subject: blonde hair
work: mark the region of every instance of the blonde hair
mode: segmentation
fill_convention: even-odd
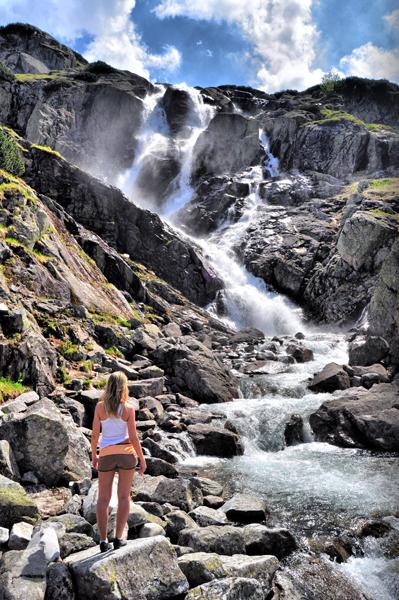
[[[110,415],[116,416],[120,404],[125,404],[128,399],[128,381],[126,376],[122,371],[118,371],[111,374],[108,379],[107,384],[101,399],[103,401],[106,412]]]

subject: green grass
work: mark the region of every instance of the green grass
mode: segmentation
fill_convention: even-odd
[[[70,340],[66,340],[61,343],[60,348],[59,348],[61,353],[65,358],[69,358],[79,351],[79,347],[75,344],[73,344]]]
[[[46,255],[42,253],[37,250],[33,249],[31,252],[37,260],[43,264],[45,264],[52,260],[52,257]]]
[[[0,177],[6,180],[6,182],[0,183],[0,200],[4,198],[4,192],[16,192],[21,194],[28,200],[32,202],[36,202],[37,200],[36,192],[22,179],[5,170],[0,168]]]
[[[12,237],[6,237],[5,240],[5,242],[11,246],[18,247],[25,247],[24,244],[20,241]]]
[[[5,401],[16,397],[30,389],[24,385],[19,381],[14,381],[8,378],[0,377],[0,403]]]
[[[378,189],[396,186],[399,186],[399,178],[383,178],[379,179],[374,179],[369,181],[369,189]]]
[[[59,367],[57,371],[57,378],[59,382],[63,384],[68,383],[71,381],[72,381],[72,379],[67,370],[63,367]]]
[[[105,352],[109,355],[118,358],[123,358],[124,356],[122,352],[117,348],[115,346],[111,346],[107,348],[106,347]]]
[[[36,144],[31,144],[31,147],[41,150],[45,152],[56,156],[60,158],[64,158],[61,153],[55,150],[49,146],[44,146]]]
[[[106,378],[102,378],[93,382],[93,384],[94,388],[99,389],[103,389],[106,387],[107,383],[107,379]]]
[[[309,126],[313,124],[320,125],[325,125],[333,123],[347,122],[351,122],[355,124],[366,128],[371,131],[378,131],[386,129],[393,130],[393,128],[387,125],[374,123],[366,123],[360,119],[350,113],[344,111],[329,109],[323,109],[320,111],[324,118],[318,120],[314,120],[307,123],[303,126]]]
[[[25,82],[33,81],[38,80],[49,80],[54,79],[58,77],[58,74],[38,74],[24,73],[20,73],[15,75],[15,77],[18,81]]]
[[[376,217],[385,218],[389,218],[395,220],[399,225],[399,214],[393,214],[382,210],[377,208],[373,209],[370,209],[368,212],[376,216]]]
[[[91,373],[93,369],[94,362],[90,360],[85,360],[87,361],[83,361],[80,365],[80,370],[87,373]]]

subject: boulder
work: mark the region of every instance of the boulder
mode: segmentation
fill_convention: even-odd
[[[144,476],[137,481],[134,490],[134,496],[136,500],[140,501],[158,502],[161,504],[168,502],[177,507],[185,511],[190,511],[202,504],[203,498],[201,490],[188,479],[179,478],[177,479],[172,479],[162,476],[154,477],[148,476]]]
[[[9,536],[9,529],[6,527],[0,527],[0,548],[5,544],[8,542]]]
[[[65,531],[67,533],[73,533],[84,534],[88,536],[93,537],[93,527],[85,518],[80,515],[72,514],[63,514],[48,518],[48,523],[59,523]]]
[[[169,512],[165,515],[166,527],[166,533],[173,543],[177,542],[180,532],[184,529],[193,528],[197,528],[198,526],[195,520],[185,512],[181,510],[174,510]]]
[[[1,475],[0,476],[0,526],[10,528],[14,523],[18,523],[24,518],[29,518],[36,519],[38,516],[38,508],[25,491],[21,485]]]
[[[394,226],[370,212],[358,210],[350,217],[346,219],[337,241],[337,250],[341,257],[355,270],[363,269],[370,270],[378,266],[378,253],[381,248],[389,246],[389,242],[393,240],[397,233]]]
[[[350,365],[368,366],[381,361],[388,355],[390,349],[386,340],[379,336],[369,336],[365,338],[358,338],[349,344],[349,361]]]
[[[28,544],[32,536],[33,530],[33,526],[29,523],[24,522],[14,523],[11,529],[8,544],[9,550],[23,550]]]
[[[138,537],[141,538],[153,537],[161,535],[166,536],[165,531],[162,526],[156,523],[146,523],[140,527],[139,533]]]
[[[307,555],[300,554],[289,563],[289,567],[276,572],[273,584],[273,600],[299,600],[305,598],[312,600],[337,600],[368,600],[369,596],[359,590],[358,586],[344,573],[340,567],[330,560]]]
[[[199,526],[204,527],[212,525],[223,525],[227,524],[227,518],[225,513],[221,510],[217,510],[205,506],[201,506],[189,512],[189,516],[192,517]]]
[[[351,384],[350,379],[348,374],[342,366],[335,363],[328,363],[319,373],[315,374],[311,381],[309,382],[308,386],[311,391],[318,392],[332,392],[336,390],[343,390],[349,388]]]
[[[82,533],[66,533],[61,536],[60,541],[60,554],[62,559],[70,555],[95,546],[97,545],[93,538],[89,536]]]
[[[217,579],[192,589],[186,596],[186,600],[218,600],[236,600],[240,599],[251,600],[264,600],[265,596],[261,586],[255,579],[236,577],[228,577],[230,578]]]
[[[304,432],[304,424],[302,416],[298,414],[292,414],[289,419],[285,426],[284,433],[284,437],[286,445],[289,446],[300,444],[305,441]]]
[[[273,529],[257,524],[249,524],[244,527],[243,531],[246,553],[250,555],[269,554],[276,556],[278,559],[282,559],[297,549],[297,543],[293,535],[286,529]]]
[[[220,510],[224,512],[230,521],[233,521],[241,523],[253,523],[265,521],[269,513],[266,503],[262,498],[246,494],[236,493],[228,501],[224,503]]]
[[[50,399],[43,399],[28,407],[26,411],[11,415],[0,424],[0,435],[9,441],[13,449],[18,455],[18,462],[24,469],[33,471],[45,485],[55,485],[59,482],[67,482],[91,476],[91,466],[89,457],[87,440],[74,423],[70,415],[62,414],[55,404]]]
[[[224,554],[229,555],[245,553],[245,545],[243,531],[242,529],[228,525],[223,526],[210,526],[198,528],[191,528],[182,530],[179,535],[178,541],[179,545],[188,546],[192,548],[197,552],[214,552],[218,554]]]
[[[235,379],[212,351],[199,341],[189,336],[182,336],[177,344],[171,344],[164,340],[160,341],[155,351],[151,353],[151,357],[167,373],[169,386],[173,391],[185,394],[194,399],[204,403],[212,403],[229,401],[238,396],[238,387]]]
[[[77,597],[87,600],[97,600],[98,598],[136,600],[154,600],[171,598],[188,591],[188,584],[187,580],[178,566],[176,555],[170,542],[162,536],[148,538],[130,541],[116,552],[99,553],[97,548],[92,548],[68,557],[66,561],[72,573],[76,588]]]
[[[194,443],[197,453],[201,455],[208,455],[229,458],[234,456],[243,454],[244,450],[243,444],[238,435],[224,428],[206,424],[198,424],[188,426],[188,432]]]
[[[314,356],[312,350],[302,345],[293,344],[289,344],[286,348],[287,355],[293,356],[297,362],[301,363],[306,362],[313,360]]]
[[[146,472],[148,475],[155,476],[163,475],[167,477],[174,478],[178,477],[178,471],[173,465],[166,461],[160,458],[151,457],[147,457],[146,460],[147,467]]]
[[[204,495],[223,496],[223,486],[218,482],[208,478],[204,477],[200,477],[196,476],[197,477],[192,477],[192,481],[200,487]]]
[[[261,584],[264,594],[270,593],[271,585],[271,581],[274,573],[280,564],[274,556],[257,556],[251,557],[241,554],[237,554],[232,556],[220,555],[213,553],[195,552],[181,556],[178,560],[179,566],[188,579],[190,587],[195,587],[213,580],[228,577],[237,577],[252,578],[257,580]]]
[[[11,447],[8,441],[3,438],[0,442],[0,474],[8,478],[15,480],[19,480],[20,476],[19,469]]]
[[[51,563],[48,567],[46,574],[46,588],[44,600],[54,600],[55,598],[58,600],[75,600],[75,596],[73,582],[71,573],[67,565],[61,561],[56,563]]]
[[[399,448],[399,387],[392,384],[376,384],[368,391],[362,388],[352,388],[345,396],[324,402],[318,410],[310,415],[309,421],[317,440],[332,443],[341,446],[367,448],[379,450],[397,452]]]

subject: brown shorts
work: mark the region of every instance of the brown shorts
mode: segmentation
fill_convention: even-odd
[[[120,469],[127,470],[134,469],[137,463],[137,457],[133,454],[111,454],[109,455],[100,457],[98,463],[98,471],[104,472],[107,471],[114,471]]]

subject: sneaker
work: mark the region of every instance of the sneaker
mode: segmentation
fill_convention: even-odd
[[[125,539],[121,539],[115,538],[113,542],[114,550],[116,550],[122,547],[127,545],[127,541]]]
[[[107,552],[107,551],[112,549],[112,545],[108,542],[100,542],[100,552],[102,553]]]

